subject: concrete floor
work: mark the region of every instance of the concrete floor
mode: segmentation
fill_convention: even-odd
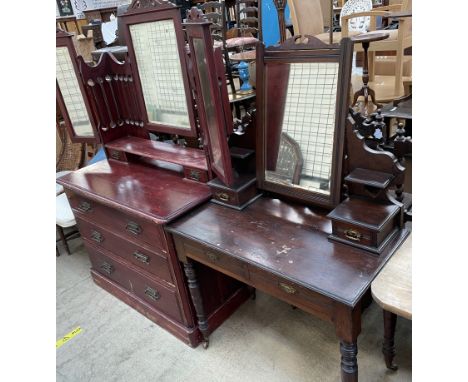
[[[209,349],[205,350],[200,346],[196,349],[192,349],[147,319],[94,284],[89,273],[90,263],[80,238],[69,242],[73,256],[62,255],[57,260],[56,298],[57,340],[79,326],[83,330],[57,350],[56,369],[57,382],[96,381],[102,382],[113,381],[137,382],[142,381],[180,382],[184,381],[223,382],[296,382],[317,381],[324,382],[340,380],[340,364],[339,347],[332,325],[321,321],[272,297],[259,292],[255,301],[249,300],[212,334]],[[380,348],[383,326],[381,309],[373,303],[364,313],[358,355],[360,382],[393,381],[411,381],[411,322],[403,319],[398,320],[396,337],[397,351],[396,361],[400,367],[396,373],[386,370]]]

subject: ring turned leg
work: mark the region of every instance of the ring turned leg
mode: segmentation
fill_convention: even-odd
[[[340,341],[341,365],[341,378],[342,382],[357,382],[358,378],[357,349],[357,343],[349,343],[344,341]]]
[[[204,311],[203,302],[201,295],[201,292],[194,267],[192,262],[187,258],[186,262],[184,262],[184,269],[186,277],[187,277],[188,285],[192,300],[195,310],[197,316],[199,329],[202,334],[204,341],[202,346],[206,349],[209,345],[209,338],[208,321]]]
[[[384,322],[384,339],[383,343],[382,350],[387,368],[393,370],[397,370],[398,366],[393,363],[396,351],[395,353],[394,339],[397,317],[397,315],[389,311],[383,310]]]

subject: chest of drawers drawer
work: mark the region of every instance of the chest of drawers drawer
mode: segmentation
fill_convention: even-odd
[[[111,255],[107,252],[101,250],[86,239],[84,239],[85,246],[89,254],[93,269],[108,278],[120,285],[146,303],[152,306],[168,316],[181,322],[183,322],[182,316],[175,290],[166,286],[152,278],[146,276],[140,273],[134,268],[124,264],[116,257]]]
[[[147,248],[136,244],[129,240],[124,239],[112,232],[102,227],[97,226],[81,218],[77,218],[78,224],[82,237],[91,241],[96,246],[109,251],[125,259],[144,271],[149,272],[166,281],[173,284],[173,279],[167,259],[167,254],[157,250],[151,251]]]
[[[146,244],[152,247],[157,247],[162,252],[167,253],[168,249],[165,236],[161,226],[153,222],[145,220],[109,207],[67,190],[66,192],[71,206],[76,214],[77,218],[81,216],[99,226],[103,226],[122,237],[127,238],[136,242]]]

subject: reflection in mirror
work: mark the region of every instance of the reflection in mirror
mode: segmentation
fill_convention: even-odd
[[[187,102],[182,74],[182,70],[173,19],[150,22],[130,25],[130,31],[139,73],[149,123],[161,124],[189,130],[191,129],[187,107]]]
[[[211,94],[209,84],[210,84],[205,52],[205,46],[203,40],[199,38],[193,38],[193,42],[201,89],[206,117],[206,121],[209,132],[210,145],[213,158],[213,165],[221,174],[221,176],[225,176],[223,169],[221,146],[220,144],[222,137],[219,136],[219,130],[216,115],[215,104]]]
[[[75,135],[79,137],[93,137],[94,133],[79,85],[68,48],[66,47],[56,47],[56,79],[72,125]]]
[[[267,181],[328,195],[330,195],[330,189],[333,153],[338,73],[339,66],[338,62],[324,62],[312,63],[301,63],[281,64],[275,70],[282,74],[287,84],[285,97],[286,97],[281,127],[278,132],[276,137],[268,137],[267,155],[268,159],[265,175]],[[268,94],[272,97],[282,97],[278,94]]]

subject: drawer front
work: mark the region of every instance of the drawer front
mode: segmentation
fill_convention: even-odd
[[[125,237],[137,242],[144,243],[157,247],[166,254],[168,250],[162,226],[124,213],[103,205],[87,198],[66,190],[71,206],[78,217],[82,216],[86,219],[100,226],[106,227],[120,236]]]
[[[167,255],[161,251],[158,253],[146,249],[118,236],[104,228],[96,226],[80,218],[77,218],[79,228],[82,237],[88,239],[96,246],[107,250],[121,257],[130,262],[139,268],[151,273],[168,282],[173,283],[172,277],[167,259]]]
[[[376,233],[369,230],[365,228],[339,222],[333,222],[333,232],[336,236],[352,243],[370,246],[377,246],[377,242]]]
[[[176,292],[153,279],[145,276],[119,261],[116,257],[112,257],[102,252],[85,238],[84,243],[89,254],[93,269],[101,274],[117,283],[139,298],[168,316],[181,322],[183,322],[179,305],[177,299]]]
[[[193,259],[216,269],[216,267],[222,268],[222,272],[225,273],[248,280],[248,273],[247,264],[217,251],[216,252],[209,249],[192,244],[184,240],[177,239],[176,242],[177,251],[182,250],[184,254]]]
[[[333,305],[330,299],[315,292],[307,289],[290,281],[262,270],[254,266],[249,265],[250,284],[255,287],[298,307],[323,319],[329,321],[333,311]]]

